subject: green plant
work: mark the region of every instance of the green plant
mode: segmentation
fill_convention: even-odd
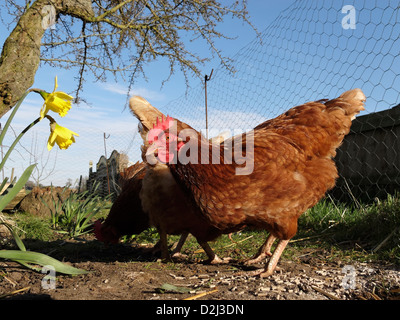
[[[126,235],[121,238],[122,242],[137,241],[137,242],[150,243],[156,243],[159,239],[159,235],[157,229],[154,227],[150,227],[139,234],[137,235]],[[171,238],[176,238],[172,236],[171,236]],[[175,237],[179,239],[179,236]]]
[[[60,220],[60,216],[62,213],[62,202],[61,200],[63,195],[66,191],[68,187],[64,187],[61,193],[58,198],[60,199],[55,199],[52,195],[51,200],[51,205],[49,205],[42,197],[41,199],[42,203],[49,209],[50,213],[50,218],[51,228],[56,229],[58,225]],[[54,195],[52,186],[49,194]]]
[[[365,204],[355,201],[351,204],[338,203],[329,198],[325,198],[299,218],[299,230],[292,243],[301,242],[303,245],[305,240],[317,243],[320,245],[337,246],[342,249],[346,248],[351,250],[355,249],[384,260],[400,261],[400,199],[399,194],[392,195],[388,194],[386,199],[376,199],[374,203]]]
[[[108,201],[109,196],[103,199],[98,195],[96,193],[97,186],[96,185],[94,192],[90,193],[87,191],[80,193],[71,192],[69,196],[61,203],[53,199],[53,207],[48,206],[51,213],[51,223],[56,232],[68,234],[69,238],[77,237],[90,232],[91,220],[95,216],[104,208],[104,203]]]
[[[0,250],[0,258],[12,260],[17,262],[28,268],[35,270],[40,270],[34,265],[36,264],[44,266],[51,265],[54,267],[55,271],[68,274],[80,274],[87,273],[86,271],[69,266],[59,261],[41,253],[27,251],[22,241],[16,232],[15,227],[8,223],[0,214],[0,224],[4,225],[11,233],[19,249],[20,250]],[[36,164],[33,164],[26,169],[18,180],[12,181],[8,187],[0,196],[0,213],[7,205],[16,195],[22,188],[28,180]],[[8,158],[15,146],[27,131],[42,120],[46,116],[45,112],[41,112],[41,116],[28,125],[16,138],[1,161],[0,166],[0,170],[3,168]],[[10,115],[0,135],[0,145],[2,144],[6,133],[16,113],[25,97],[31,92],[43,93],[43,90],[34,89],[30,89],[20,98]],[[53,92],[46,97],[44,106],[48,106],[51,110],[63,101],[62,98],[55,99],[57,92]],[[0,183],[1,190],[7,185],[8,177]]]

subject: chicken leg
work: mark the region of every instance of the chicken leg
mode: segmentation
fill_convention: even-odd
[[[160,232],[159,230],[160,240],[161,258],[163,261],[168,262],[172,262],[172,260],[168,249],[167,238],[167,234],[165,231],[161,230]]]
[[[279,241],[268,263],[268,264],[263,271],[259,271],[254,274],[254,275],[258,275],[262,278],[267,277],[273,274],[276,268],[278,262],[283,251],[287,245],[289,241],[290,240],[279,240]]]
[[[183,258],[187,256],[183,254],[181,252],[182,247],[184,244],[189,234],[190,233],[183,233],[180,238],[177,244],[172,247],[171,249],[173,250],[171,254],[172,254],[172,258]]]
[[[245,261],[245,263],[243,264],[248,265],[253,264],[261,262],[268,256],[272,256],[271,249],[272,245],[274,242],[276,238],[274,235],[270,234],[269,236],[264,243],[259,249],[257,253],[252,259]]]
[[[210,264],[222,264],[229,263],[230,259],[231,258],[226,258],[222,259],[217,256],[207,242],[202,242],[198,241],[198,242],[203,249],[207,255],[209,259],[206,262]]]

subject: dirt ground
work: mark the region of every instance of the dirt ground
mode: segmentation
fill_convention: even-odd
[[[207,265],[192,258],[170,263],[163,263],[147,253],[146,249],[133,245],[120,244],[108,247],[94,240],[78,240],[63,241],[59,240],[47,244],[43,251],[43,243],[33,242],[26,245],[31,251],[40,251],[74,266],[89,271],[88,275],[68,276],[57,274],[55,280],[48,280],[47,273],[35,272],[22,267],[16,263],[0,260],[0,298],[5,299],[107,300],[181,300],[185,299],[208,300],[347,300],[361,299],[374,300],[400,299],[400,268],[389,264],[365,263],[355,262],[351,264],[336,260],[327,259],[328,253],[323,250],[309,249],[299,250],[294,261],[282,258],[279,264],[281,270],[269,278],[261,279],[251,274],[254,269],[264,267],[261,265],[246,267],[239,260],[222,265]]]

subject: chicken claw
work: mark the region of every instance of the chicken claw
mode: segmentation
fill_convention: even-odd
[[[207,242],[199,242],[200,245],[206,253],[209,259],[205,261],[208,264],[227,264],[232,259],[230,258],[224,258],[222,259],[217,256]]]
[[[254,264],[262,262],[265,258],[272,256],[271,249],[272,245],[277,237],[274,237],[271,233],[265,242],[259,249],[257,253],[253,258],[246,261],[243,263],[246,265]]]
[[[227,257],[226,257],[222,259],[220,258],[216,255],[213,256],[215,257],[211,260],[212,259],[208,259],[206,262],[209,264],[228,264],[232,259],[233,258]]]
[[[187,255],[180,252],[176,252],[172,254],[172,258],[175,259],[179,259],[177,260],[181,259],[184,260],[182,259],[187,259],[188,257]]]

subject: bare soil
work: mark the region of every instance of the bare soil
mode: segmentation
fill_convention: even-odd
[[[172,263],[163,263],[150,254],[147,249],[134,244],[120,244],[107,247],[95,240],[81,240],[57,241],[46,243],[38,241],[32,241],[26,244],[30,250],[42,252],[76,267],[88,270],[88,274],[76,276],[67,276],[58,273],[52,287],[44,276],[48,275],[29,270],[13,262],[0,260],[0,298],[5,299],[106,300],[179,300],[187,299],[206,300],[345,300],[363,299],[371,300],[400,299],[400,267],[384,263],[343,262],[337,259],[327,259],[330,253],[322,249],[303,249],[297,251],[294,259],[282,258],[279,264],[281,270],[269,278],[261,279],[250,272],[257,268],[263,268],[262,264],[253,267],[247,267],[240,261],[233,261],[228,264],[218,265],[207,265],[192,257],[181,259]]]

